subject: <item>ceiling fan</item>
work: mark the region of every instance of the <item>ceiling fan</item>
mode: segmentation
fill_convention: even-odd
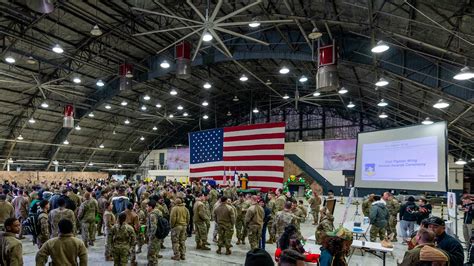
[[[140,120],[145,121],[150,121],[155,123],[158,124],[164,121],[168,122],[169,124],[174,125],[173,122],[180,123],[185,123],[189,121],[194,120],[193,119],[187,116],[180,115],[176,115],[172,113],[167,113],[166,109],[164,112],[160,112],[156,111],[153,113],[142,113],[139,115],[143,116],[136,119]]]

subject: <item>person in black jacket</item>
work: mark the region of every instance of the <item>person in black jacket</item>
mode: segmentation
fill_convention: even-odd
[[[432,212],[432,207],[430,203],[424,198],[420,198],[418,202],[418,208],[417,225],[420,225],[422,220],[430,217]]]
[[[187,236],[190,237],[192,236],[194,222],[193,224],[193,210],[195,201],[195,197],[192,194],[192,192],[190,188],[189,187],[186,191],[186,195],[184,199],[185,207],[188,209],[190,216],[189,222],[187,228]]]
[[[408,196],[407,202],[400,207],[400,212],[399,214],[400,218],[400,222],[401,236],[403,240],[403,242],[405,242],[409,241],[409,237],[414,231],[414,226],[417,220],[418,216],[418,207],[416,206],[414,197],[410,196],[409,198]]]
[[[443,250],[448,254],[450,259],[448,264],[451,266],[462,266],[464,261],[464,253],[463,248],[461,244],[457,239],[450,235],[445,232],[445,223],[443,219],[439,217],[433,216],[427,219],[428,227],[431,230],[437,235],[435,240],[437,247]]]
[[[262,230],[262,236],[259,244],[259,248],[265,250],[266,236],[266,234],[268,223],[271,217],[271,210],[267,207],[265,202],[264,199],[260,199],[258,202],[260,206],[264,209],[264,216]]]

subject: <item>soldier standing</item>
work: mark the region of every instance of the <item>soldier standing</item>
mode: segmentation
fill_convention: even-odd
[[[303,215],[303,218],[302,222],[304,223],[307,216],[307,209],[304,205],[304,204],[303,200],[299,200],[298,202],[297,209],[298,207],[301,211]]]
[[[7,201],[6,200],[6,195],[4,194],[0,194],[0,230],[3,230],[4,226],[4,222],[9,218],[14,218],[15,216],[15,214],[13,206]]]
[[[42,200],[39,205],[38,216],[38,222],[40,225],[40,232],[37,237],[37,244],[38,248],[42,248],[41,247],[50,237],[49,223],[48,219],[49,203],[47,200]]]
[[[311,224],[315,225],[318,224],[319,220],[319,215],[321,202],[322,202],[316,191],[313,191],[313,197],[308,200],[309,205],[310,203],[310,208],[312,213],[313,219],[313,223]]]
[[[218,199],[218,193],[216,189],[210,185],[208,185],[209,193],[208,199],[210,208],[214,208],[215,205]],[[214,221],[214,215],[212,211],[211,214],[211,221]]]
[[[275,204],[275,208],[276,208],[275,212],[278,212],[283,210],[286,202],[287,201],[286,196],[282,194],[282,190],[281,188],[276,190],[277,196],[277,198]]]
[[[216,221],[218,225],[218,248],[216,253],[221,254],[222,247],[226,247],[226,255],[230,255],[232,253],[230,249],[231,245],[231,241],[233,233],[233,229],[235,222],[235,214],[231,206],[227,202],[227,197],[221,197],[221,203],[218,207],[214,209],[214,214]]]
[[[245,219],[245,223],[248,227],[249,237],[248,235],[250,245],[252,250],[259,247],[260,240],[262,236],[262,230],[264,215],[264,211],[262,207],[258,204],[258,200],[257,196],[252,196],[251,200],[252,204],[248,209],[246,213]]]
[[[301,223],[304,219],[304,215],[300,208],[298,208],[298,205],[296,200],[294,199],[292,199],[292,208],[291,210],[292,212],[295,216],[296,217],[295,222],[294,224],[297,230],[297,234],[299,239],[303,239],[301,232],[300,225]]]
[[[49,220],[51,224],[51,237],[57,237],[59,232],[59,221],[66,219],[70,221],[73,225],[72,233],[75,235],[77,231],[76,226],[76,220],[74,212],[71,210],[66,208],[66,201],[64,198],[60,198],[56,201],[59,207],[53,210],[49,213]]]
[[[245,245],[245,238],[247,237],[248,233],[248,226],[245,222],[245,219],[246,213],[248,209],[251,205],[252,203],[250,194],[246,194],[246,198],[244,202],[242,204],[242,214],[244,218],[244,224],[242,232],[241,241],[242,245]]]
[[[162,214],[156,207],[156,201],[150,200],[147,205],[148,218],[147,221],[148,248],[147,256],[148,266],[153,266],[158,265],[158,259],[163,257],[159,253],[161,248],[160,244],[160,240],[155,235],[157,228],[158,219]]]
[[[282,211],[277,212],[276,216],[275,217],[273,225],[273,230],[276,238],[276,242],[278,245],[278,241],[280,237],[283,233],[285,229],[285,227],[291,224],[295,224],[295,220],[298,219],[291,213],[292,203],[290,202],[286,202],[284,206],[284,210]]]
[[[134,229],[129,225],[126,222],[127,215],[124,213],[120,213],[118,217],[118,224],[114,225],[111,232],[112,242],[112,252],[114,263],[114,265],[123,266],[127,265],[130,252],[135,246],[136,237]],[[133,260],[130,265],[138,265]]]
[[[84,197],[84,201],[81,205],[78,212],[78,218],[81,223],[81,235],[83,240],[86,247],[89,245],[93,246],[94,244],[96,230],[95,229],[95,221],[96,215],[98,211],[98,207],[95,201],[93,201],[89,192],[85,192]]]
[[[23,266],[22,242],[16,238],[16,234],[20,233],[21,227],[19,220],[11,217],[6,219],[4,222],[5,233],[0,233],[0,250],[2,253],[0,258],[0,262],[6,263],[1,265],[10,266]]]
[[[334,223],[334,217],[328,212],[326,207],[322,207],[320,211],[320,223],[317,225],[315,234],[316,240],[316,244],[322,245],[321,244],[323,243],[323,239],[326,235],[327,232],[331,232],[334,231],[334,226],[333,221]]]
[[[387,229],[387,235],[389,235],[393,232],[394,236],[392,240],[393,242],[397,242],[397,232],[396,228],[397,222],[397,216],[399,212],[400,208],[400,204],[399,203],[393,196],[390,192],[384,192],[383,196],[383,200],[386,202],[386,206],[389,212],[390,217],[389,218]]]
[[[362,202],[362,210],[364,217],[369,217],[370,211],[371,206],[374,201],[373,196],[374,198],[375,194],[370,194],[366,200]]]
[[[133,205],[130,201],[128,204],[127,202],[126,210],[125,208],[124,212],[126,215],[126,220],[125,222],[133,228],[136,235],[139,231],[139,227],[140,227],[138,215],[133,211]],[[131,262],[132,264],[136,263],[136,257],[135,246],[132,246],[130,252],[130,256]]]
[[[16,190],[16,195],[14,199],[13,199],[11,203],[15,210],[15,215],[18,220],[19,220],[20,224],[28,217],[28,198],[24,197],[22,188],[21,190]],[[18,237],[19,239],[23,239],[23,230],[20,230],[19,236]]]
[[[192,216],[193,216],[193,209],[195,201],[195,197],[192,194],[192,193],[191,189],[187,189],[186,192],[186,196],[184,200],[185,206],[185,207],[188,211],[190,215],[190,218],[187,225],[187,230],[186,230],[188,238],[189,237],[191,237],[193,232],[193,228],[194,228]]]
[[[275,199],[275,194],[272,190],[268,193],[268,197],[269,201],[268,200],[267,206],[270,210],[271,211],[270,216],[267,227],[268,227],[269,237],[268,241],[265,243],[271,244],[275,242],[275,235],[272,229],[273,225],[273,221],[275,217],[276,212]]]
[[[196,245],[196,249],[206,250],[210,250],[210,248],[206,246],[207,240],[207,234],[208,230],[207,228],[207,224],[210,220],[210,217],[208,216],[208,212],[205,205],[206,200],[206,196],[202,193],[198,193],[193,209],[194,219],[193,217],[196,232],[195,237]]]
[[[139,222],[139,226],[140,224],[139,230],[137,234],[137,243],[138,249],[136,253],[141,253],[142,251],[142,247],[144,243],[145,239],[145,238],[146,216],[145,211],[141,209],[139,204],[136,201],[134,205],[134,210],[135,212],[138,216]]]
[[[108,261],[113,261],[111,249],[112,243],[112,238],[111,231],[113,227],[115,224],[115,220],[116,220],[114,215],[112,212],[112,206],[111,202],[107,202],[107,208],[105,209],[103,218],[104,222],[105,243],[105,260]]]
[[[107,209],[108,201],[106,195],[107,194],[103,191],[101,191],[100,196],[98,200],[98,209],[99,221],[97,227],[98,234],[99,236],[103,235],[103,230],[102,232],[103,226],[103,221],[104,221],[103,217],[106,209]]]
[[[180,260],[185,260],[185,255],[186,249],[185,245],[186,237],[186,228],[190,222],[190,214],[188,210],[187,205],[186,207],[179,197],[175,202],[175,206],[171,210],[170,216],[171,236],[172,245],[174,256],[170,259],[179,261]]]
[[[244,202],[244,196],[241,192],[238,199],[233,203],[233,205],[236,210],[236,219],[235,226],[237,238],[238,239],[236,244],[239,245],[244,243],[243,231],[244,221],[245,216],[244,215],[242,211],[242,209]]]

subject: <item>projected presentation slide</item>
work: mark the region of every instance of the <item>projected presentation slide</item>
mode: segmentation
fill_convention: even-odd
[[[364,144],[362,148],[362,164],[364,168],[362,172],[362,180],[367,181],[392,181],[396,178],[398,181],[417,182],[438,182],[438,150],[437,137],[428,137],[368,144]]]

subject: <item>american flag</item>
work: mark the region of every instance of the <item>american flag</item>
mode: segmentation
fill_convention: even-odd
[[[249,177],[249,188],[259,188],[263,191],[273,188],[281,188],[283,181],[284,157],[285,123],[272,123],[248,125],[220,128],[189,133],[190,153],[190,177],[211,177],[222,185],[223,175],[225,171],[234,172],[236,171],[242,174],[247,173]]]

